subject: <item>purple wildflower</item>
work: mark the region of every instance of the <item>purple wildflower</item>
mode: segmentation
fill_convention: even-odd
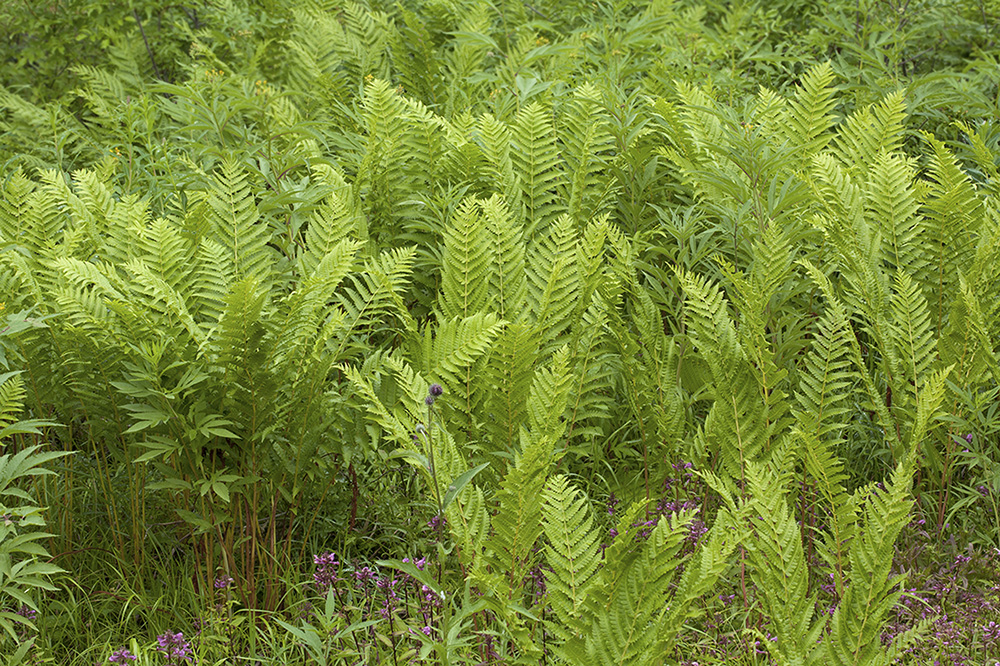
[[[182,660],[193,664],[190,643],[184,639],[183,633],[179,632],[175,633],[167,632],[157,637],[157,651],[161,652],[168,659],[167,663],[173,665],[180,664]]]
[[[114,651],[109,658],[107,662],[114,664],[126,664],[137,659],[138,658],[125,648],[121,648],[121,649]]]
[[[313,575],[315,585],[319,591],[324,592],[330,588],[335,586],[340,579],[338,573],[339,562],[333,552],[327,552],[321,555],[314,556],[314,563],[317,567],[316,571]]]
[[[436,383],[432,383],[429,388],[429,394],[434,397],[437,397],[442,395],[444,391],[441,385]]]

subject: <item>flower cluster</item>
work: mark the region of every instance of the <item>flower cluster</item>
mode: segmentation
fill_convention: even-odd
[[[138,658],[125,648],[121,648],[113,652],[108,659],[108,662],[114,664],[127,664],[136,660]]]
[[[314,563],[317,568],[313,575],[314,585],[321,593],[325,593],[329,589],[335,586],[339,579],[339,567],[340,563],[333,552],[328,552],[314,557]]]
[[[157,637],[157,651],[163,654],[166,658],[169,665],[174,666],[181,664],[183,662],[193,663],[192,649],[190,643],[184,639],[184,636],[182,632],[172,633],[169,631]]]

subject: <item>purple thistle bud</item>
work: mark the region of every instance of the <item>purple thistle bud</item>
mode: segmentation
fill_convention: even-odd
[[[429,394],[432,396],[437,397],[442,395],[444,391],[441,385],[436,383],[432,383],[429,388]]]
[[[425,403],[428,407],[433,405],[435,401],[435,397],[432,395],[428,395],[425,399]]]

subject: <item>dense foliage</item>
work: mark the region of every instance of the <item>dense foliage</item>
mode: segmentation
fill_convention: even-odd
[[[0,653],[7,664],[803,664],[990,663],[1000,651],[1000,302],[1000,5],[982,0],[733,3],[420,0],[188,1],[11,0],[0,8]]]

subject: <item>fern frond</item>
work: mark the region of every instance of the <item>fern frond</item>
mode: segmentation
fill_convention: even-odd
[[[894,284],[894,291],[891,302],[893,316],[891,326],[892,337],[897,349],[902,374],[898,388],[909,391],[915,403],[917,388],[921,386],[928,371],[937,359],[937,339],[931,324],[929,307],[917,283],[901,270],[896,273]]]
[[[670,601],[668,593],[678,567],[682,561],[679,554],[694,515],[688,511],[665,518],[661,518],[642,547],[639,556],[626,566],[609,559],[610,566],[622,567],[623,571],[618,586],[609,587],[606,579],[594,591],[606,599],[601,610],[594,619],[587,644],[589,663],[609,665],[634,666],[657,663],[662,656],[652,650],[659,640],[659,625]],[[615,540],[624,539],[626,535],[619,535]]]
[[[514,171],[520,182],[522,190],[522,200],[525,211],[525,236],[530,238],[538,231],[542,231],[565,208],[560,202],[559,190],[566,183],[556,142],[556,135],[549,110],[537,103],[532,103],[519,112],[511,130],[511,139],[514,150],[512,160]]]
[[[769,436],[765,404],[761,400],[760,388],[756,378],[749,368],[732,321],[727,312],[727,304],[718,286],[701,277],[682,272],[679,277],[685,292],[685,310],[694,341],[700,353],[712,370],[715,401],[705,423],[705,433],[713,450],[719,451],[727,471],[735,478],[741,478],[746,463],[757,458],[765,449]]]
[[[830,130],[834,122],[833,110],[837,103],[833,95],[835,90],[831,85],[835,78],[832,68],[827,62],[814,65],[805,73],[796,89],[795,97],[789,101],[788,110],[783,119],[782,128],[785,138],[791,142],[792,152],[798,156],[800,167],[804,167],[811,156],[819,154],[826,146],[832,138]]]
[[[526,308],[525,253],[522,235],[522,226],[509,212],[502,199],[495,195],[481,204],[487,228],[491,236],[492,271],[490,282],[489,298],[492,308],[496,310],[501,318],[512,321],[524,316]]]
[[[747,486],[753,506],[753,516],[746,541],[751,565],[751,575],[762,595],[766,611],[778,640],[777,649],[788,663],[801,664],[822,630],[822,625],[812,626],[812,612],[816,598],[808,596],[808,572],[799,528],[795,517],[789,509],[785,489],[779,477],[783,470],[772,470],[750,462],[746,469]]]
[[[485,382],[485,412],[489,417],[485,423],[494,451],[510,451],[517,441],[518,431],[524,422],[527,402],[531,387],[536,361],[539,355],[538,338],[535,328],[524,323],[514,322],[504,327],[494,344],[484,372]]]
[[[975,239],[983,220],[983,206],[968,175],[960,166],[954,155],[939,141],[926,132],[923,137],[933,150],[927,170],[931,180],[924,203],[925,215],[922,246],[925,250],[930,271],[926,293],[929,298],[937,328],[941,331],[947,314],[947,298],[956,288],[961,268],[972,263],[975,250]]]
[[[543,350],[560,343],[561,336],[570,326],[579,303],[579,292],[580,286],[576,235],[572,218],[568,215],[562,215],[542,233],[536,236],[536,240],[530,245],[527,271],[529,300],[534,320],[540,325]]]
[[[533,547],[543,531],[542,523],[543,491],[553,459],[553,439],[548,437],[530,437],[522,430],[522,449],[515,456],[514,463],[501,482],[497,495],[498,509],[491,522],[491,527],[494,533],[486,543],[486,557],[479,562],[495,575],[484,577],[484,582],[492,588],[495,595],[504,600],[519,600],[527,571],[538,561]]]
[[[566,144],[562,154],[566,164],[567,179],[569,183],[567,201],[568,213],[576,222],[582,222],[597,214],[606,203],[611,191],[612,176],[609,167],[609,155],[613,147],[613,140],[609,128],[609,116],[601,104],[600,93],[594,86],[587,84],[578,89],[561,120],[564,125],[561,134]]]
[[[486,218],[481,212],[479,202],[470,197],[463,200],[444,231],[444,246],[439,304],[443,317],[450,319],[457,317],[465,318],[486,310],[489,303],[489,286],[495,269],[492,264],[492,238],[488,231]]]
[[[799,408],[795,413],[801,430],[819,441],[845,427],[839,418],[851,410],[844,404],[849,396],[847,389],[853,385],[857,378],[853,371],[849,352],[852,334],[843,306],[838,301],[828,302],[824,315],[819,319],[812,349],[806,355],[799,373],[800,378],[796,398]]]
[[[225,248],[227,262],[231,268],[225,272],[240,280],[250,276],[266,286],[272,278],[273,257],[267,244],[270,239],[267,226],[260,223],[256,205],[248,183],[246,174],[235,160],[226,160],[214,177],[212,187],[208,194],[207,203],[210,210],[215,240]]]
[[[879,154],[889,155],[901,149],[903,141],[904,123],[906,116],[906,106],[903,93],[899,91],[887,95],[880,103],[854,111],[840,127],[834,143],[836,153],[843,164],[850,169],[865,169],[874,163]]]
[[[871,490],[864,499],[863,520],[860,535],[851,542],[849,553],[851,568],[850,581],[830,623],[831,632],[826,639],[827,663],[839,666],[856,666],[884,663],[881,633],[888,615],[900,596],[900,578],[890,576],[896,538],[908,520],[910,506],[911,468],[900,463],[884,491]]]
[[[446,403],[463,414],[466,427],[474,421],[474,401],[479,402],[475,393],[479,383],[473,372],[475,363],[487,353],[506,324],[495,314],[477,313],[468,317],[439,321],[436,326],[428,326],[423,334],[421,355],[422,367],[425,376],[439,380],[452,397]]]
[[[521,181],[515,173],[514,161],[511,156],[511,131],[506,124],[502,123],[489,114],[485,114],[480,119],[476,133],[480,143],[483,156],[488,166],[484,175],[492,185],[495,192],[500,193],[516,215],[523,220],[524,208],[521,199]]]
[[[560,475],[550,479],[543,493],[543,527],[548,542],[545,548],[546,560],[551,569],[551,575],[547,576],[548,602],[556,618],[548,624],[553,633],[564,640],[581,637],[591,624],[591,618],[587,612],[588,597],[594,585],[601,558],[599,531],[594,529],[594,521],[590,512],[586,496],[571,486],[565,476]]]
[[[880,230],[883,242],[889,245],[883,253],[890,268],[905,268],[911,272],[923,269],[917,240],[921,229],[915,218],[919,205],[917,193],[913,186],[913,169],[906,158],[881,152],[875,158],[870,174],[865,203],[866,213],[872,227]]]
[[[6,428],[15,422],[23,407],[27,393],[25,389],[23,380],[18,372],[0,373],[0,431]]]
[[[569,393],[572,385],[572,376],[569,369],[569,351],[567,347],[562,347],[554,353],[549,367],[537,368],[527,403],[527,411],[532,437],[536,439],[559,439],[567,427],[563,417],[566,410]]]
[[[410,249],[386,250],[377,257],[368,260],[361,272],[349,274],[334,298],[342,312],[338,315],[335,334],[338,339],[333,355],[338,362],[362,350],[355,338],[364,330],[381,330],[389,326],[390,316],[402,320],[404,329],[412,331],[416,329],[402,299],[402,293],[408,284],[413,265],[414,249]]]
[[[299,258],[300,274],[307,275],[313,273],[323,259],[341,243],[348,239],[362,242],[367,240],[366,235],[361,228],[361,222],[356,211],[351,208],[345,196],[333,192],[326,200],[310,217],[305,233],[306,250]]]

